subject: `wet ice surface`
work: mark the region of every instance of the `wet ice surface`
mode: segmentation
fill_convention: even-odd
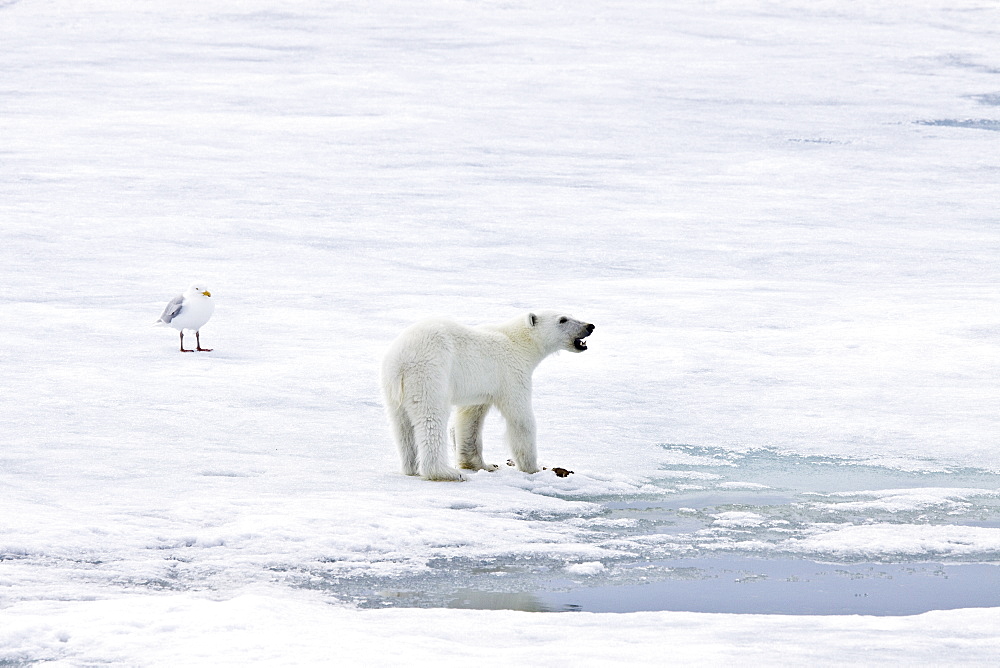
[[[600,560],[576,562],[536,555],[482,560],[453,559],[431,562],[429,573],[393,579],[328,579],[315,570],[307,587],[327,588],[364,607],[412,606],[555,611],[624,612],[656,610],[756,613],[901,615],[943,609],[1000,605],[1000,568],[996,529],[1000,524],[1000,475],[985,471],[907,471],[829,457],[785,455],[766,450],[735,452],[691,446],[665,446],[674,462],[657,482],[663,491],[632,498],[576,498],[599,504],[599,510],[585,517],[550,517],[551,522],[573,524],[587,530],[589,542],[612,553]]]

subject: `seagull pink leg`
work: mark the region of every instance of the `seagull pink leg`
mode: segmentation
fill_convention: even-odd
[[[183,344],[183,330],[179,331],[180,337],[180,351],[183,352],[193,352],[193,350],[190,350],[184,349]]]
[[[210,352],[214,349],[206,349],[201,347],[200,340],[200,332],[196,330],[196,340],[197,346],[196,350],[206,352]]]

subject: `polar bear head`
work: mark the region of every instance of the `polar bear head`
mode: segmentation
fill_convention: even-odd
[[[533,338],[538,341],[547,352],[555,352],[561,350],[567,350],[578,353],[587,350],[586,338],[594,331],[595,326],[576,319],[569,315],[554,311],[538,311],[527,314],[525,323],[530,329]]]

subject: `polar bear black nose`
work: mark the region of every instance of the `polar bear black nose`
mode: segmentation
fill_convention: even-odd
[[[591,324],[587,324],[586,328],[588,332],[588,334],[593,332],[595,328],[595,325]]]

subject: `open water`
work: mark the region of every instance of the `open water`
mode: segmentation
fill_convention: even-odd
[[[451,559],[432,563],[430,573],[406,578],[351,580],[325,584],[363,607],[407,606],[552,611],[624,612],[661,610],[747,613],[904,615],[939,609],[1000,606],[1000,554],[987,542],[981,549],[948,536],[962,528],[1000,528],[1000,475],[975,469],[906,471],[847,459],[790,455],[763,449],[741,453],[693,446],[667,445],[681,462],[661,472],[662,494],[582,500],[600,502],[602,511],[591,517],[555,517],[548,521],[581,524],[594,544],[618,551],[614,557],[568,566],[564,557],[498,557],[487,560]],[[852,538],[853,528],[874,528],[875,532]],[[846,538],[817,541],[813,537],[842,533]]]

